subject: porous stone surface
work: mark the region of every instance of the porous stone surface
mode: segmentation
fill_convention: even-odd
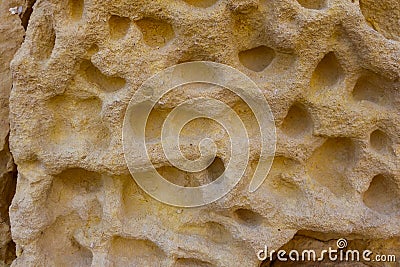
[[[25,3],[22,1],[7,1],[0,1],[0,266],[9,265],[15,257],[15,245],[12,243],[10,230],[9,215],[8,209],[15,191],[16,183],[15,167],[12,156],[9,150],[8,140],[9,130],[9,98],[12,86],[12,74],[10,68],[10,63],[13,57],[23,40],[24,34],[24,30],[18,15],[12,15],[8,9]]]
[[[10,211],[13,238],[17,246],[17,257],[12,266],[260,266],[255,253],[266,246],[272,249],[293,245],[302,232],[349,239],[355,244],[380,244],[387,248],[380,251],[393,251],[400,236],[400,81],[399,4],[397,0],[370,1],[330,0],[284,0],[280,1],[234,0],[113,1],[55,0],[37,0],[29,22],[24,43],[12,62],[14,85],[10,99],[11,117],[10,145],[18,168],[18,184]],[[206,119],[193,120],[182,132],[182,148],[188,158],[196,158],[199,152],[191,146],[207,136],[213,138],[218,146],[218,157],[208,169],[191,175],[169,165],[160,145],[160,131],[163,121],[171,110],[185,100],[199,96],[208,96],[225,102],[240,115],[250,135],[251,157],[244,177],[228,195],[214,203],[198,208],[177,208],[157,202],[138,187],[126,167],[122,144],[122,122],[129,101],[141,84],[153,74],[175,64],[196,60],[213,61],[229,65],[248,75],[260,88],[271,106],[277,128],[277,150],[272,168],[264,183],[255,193],[249,193],[248,188],[259,154],[259,133],[255,119],[247,105],[227,89],[208,85],[188,85],[177,88],[159,102],[149,117],[146,134],[152,161],[163,176],[176,184],[191,186],[207,183],[220,174],[231,157],[229,140],[221,126]]]

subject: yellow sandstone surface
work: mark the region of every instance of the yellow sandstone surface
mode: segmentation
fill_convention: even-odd
[[[331,241],[346,237],[351,248],[369,249],[376,253],[399,254],[400,216],[400,5],[398,0],[166,0],[36,0],[25,34],[19,17],[27,19],[27,15],[12,15],[8,8],[21,5],[25,13],[30,4],[2,0],[0,14],[1,147],[0,186],[0,262],[9,265],[14,256],[6,255],[12,246],[9,225],[16,246],[14,266],[261,266],[281,266],[278,261],[260,263],[255,253],[266,246],[271,249],[319,249],[336,245]],[[278,140],[275,159],[267,179],[255,193],[249,193],[248,188],[259,154],[259,129],[250,108],[229,90],[213,85],[184,85],[164,96],[151,113],[146,128],[147,145],[158,172],[173,183],[185,186],[196,186],[210,182],[222,173],[231,156],[229,139],[221,125],[206,119],[193,120],[182,131],[183,154],[193,159],[199,156],[197,145],[205,136],[214,139],[218,147],[217,157],[207,170],[197,173],[187,173],[170,165],[160,145],[161,126],[168,113],[185,100],[200,96],[212,97],[226,103],[242,118],[250,139],[250,160],[244,177],[230,193],[214,203],[196,208],[172,207],[157,201],[140,189],[130,175],[124,157],[122,142],[122,125],[128,102],[144,81],[161,70],[179,63],[199,60],[218,62],[236,68],[252,79],[262,91],[274,114]],[[10,148],[18,169],[18,181],[8,216],[7,207],[14,191],[13,165],[7,142],[8,128],[8,98],[10,109]],[[385,266],[369,262],[369,266]]]

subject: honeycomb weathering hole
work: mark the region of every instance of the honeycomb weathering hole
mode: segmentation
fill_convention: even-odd
[[[163,261],[165,260],[166,256],[163,250],[153,242],[149,240],[145,239],[133,239],[116,236],[112,240],[109,254],[110,260],[116,266],[164,266]]]
[[[270,65],[275,56],[275,52],[273,49],[266,46],[260,46],[251,49],[239,52],[239,59],[242,64],[247,68],[256,72],[260,72]]]
[[[86,55],[88,59],[89,57],[89,59],[95,54],[99,52],[99,47],[95,44],[94,44],[87,50],[87,54]]]
[[[172,183],[178,185],[186,187],[195,187],[211,183],[215,180],[225,171],[225,167],[223,161],[217,156],[207,169],[199,172],[192,173],[184,171],[172,166],[165,166],[157,168],[157,172],[166,179]]]
[[[363,199],[365,204],[370,208],[380,213],[385,214],[400,214],[400,189],[398,184],[394,180],[393,176],[379,174],[373,178],[368,189],[364,194]]]
[[[151,18],[145,18],[140,20],[136,21],[137,26],[139,27],[143,35],[144,42],[149,46],[154,47],[161,47],[166,45],[169,41],[173,39],[175,35],[173,30],[172,25],[165,21]]]
[[[371,74],[361,76],[358,80],[356,84],[352,93],[355,100],[360,101],[367,101],[378,105],[384,107],[389,107],[393,105],[394,97],[392,99],[391,87],[390,89],[390,82],[383,78],[373,73],[369,73]]]
[[[218,0],[182,0],[185,2],[189,4],[190,5],[201,8],[205,8],[213,6],[217,1]]]
[[[85,169],[79,168],[70,168],[72,169],[67,169],[58,174],[53,181],[52,188],[52,192],[48,198],[53,200],[57,203],[63,202],[67,202],[72,200],[74,195],[79,194],[83,195],[101,190],[102,186],[102,182],[101,175],[95,172],[89,171]],[[58,195],[60,190],[63,190],[63,196]],[[62,198],[65,196],[67,198]]]
[[[393,152],[392,151],[392,142],[388,135],[384,132],[378,129],[374,131],[373,131],[370,136],[370,144],[373,149],[378,152],[381,153],[385,154]]]
[[[332,87],[338,83],[342,78],[344,74],[343,70],[334,52],[330,52],[324,56],[324,57],[319,63],[313,73],[311,78],[310,85],[313,91],[324,90]]]
[[[263,223],[263,217],[259,214],[249,209],[240,208],[235,211],[235,216],[238,220],[239,222],[244,224],[248,226],[257,226]]]
[[[124,87],[126,83],[125,79],[118,77],[116,77],[108,76],[104,74],[96,67],[93,64],[90,60],[83,60],[80,67],[80,73],[91,83],[98,85],[100,89],[106,92],[111,92],[116,91]]]
[[[314,152],[307,162],[306,167],[309,175],[320,184],[326,187],[334,194],[338,197],[342,197],[348,195],[351,191],[351,186],[349,182],[346,178],[346,173],[355,163],[356,158],[355,151],[355,146],[352,140],[348,138],[330,138],[324,142],[324,144],[314,151]]]
[[[310,9],[314,9],[318,10],[322,9],[326,7],[326,0],[297,0],[299,4],[305,8]]]
[[[289,110],[287,115],[284,120],[282,126],[282,131],[287,135],[291,137],[300,137],[307,133],[311,132],[313,127],[313,122],[310,116],[305,107],[299,104],[294,104]]]
[[[70,0],[68,3],[69,6],[70,16],[73,21],[77,21],[81,20],[83,14],[84,6],[84,0]]]
[[[109,20],[110,35],[112,39],[120,39],[124,37],[127,33],[130,27],[131,21],[130,19],[126,17],[122,17],[114,15],[112,15]]]
[[[221,158],[217,157],[216,157],[212,163],[207,169],[208,176],[210,181],[214,181],[215,180],[220,176],[222,175],[225,170],[224,162],[223,162]]]

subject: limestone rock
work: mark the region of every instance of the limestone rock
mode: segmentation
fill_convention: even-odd
[[[213,0],[129,1],[37,0],[30,20],[25,41],[13,60],[14,87],[11,96],[11,147],[18,169],[18,186],[10,209],[13,238],[17,246],[17,257],[12,266],[259,266],[256,252],[266,246],[276,250],[290,241],[298,233],[305,231],[356,240],[397,240],[400,236],[400,43],[396,41],[399,10],[395,0],[374,1],[322,0],[259,1]],[[278,140],[275,160],[267,179],[255,193],[248,192],[248,185],[256,164],[259,145],[257,124],[248,106],[226,89],[210,85],[184,86],[164,97],[150,115],[146,132],[153,162],[165,178],[185,186],[198,185],[214,179],[229,161],[229,141],[221,127],[205,119],[191,122],[184,130],[184,154],[195,159],[199,152],[189,146],[208,136],[216,137],[219,151],[211,170],[196,174],[188,174],[171,166],[163,155],[160,143],[160,128],[168,113],[181,102],[199,96],[211,96],[226,103],[239,113],[248,129],[252,151],[245,177],[227,196],[212,204],[197,208],[177,208],[160,203],[149,196],[137,186],[126,167],[122,144],[122,123],[128,102],[144,81],[157,72],[179,63],[198,60],[213,61],[229,65],[245,73],[260,87],[275,116]],[[390,22],[384,21],[390,5]],[[370,26],[373,19],[380,28]],[[388,249],[397,242],[387,242]]]
[[[16,184],[15,169],[12,156],[9,150],[8,140],[9,130],[9,98],[12,86],[12,74],[10,68],[10,63],[13,57],[23,40],[24,35],[24,31],[18,14],[12,15],[8,9],[20,6],[23,1],[7,1],[0,2],[0,265],[5,264],[9,265],[15,256],[15,249],[11,239],[8,209],[15,191]]]

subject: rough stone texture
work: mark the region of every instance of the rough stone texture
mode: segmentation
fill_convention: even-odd
[[[16,169],[13,163],[12,155],[10,153],[6,142],[4,148],[0,153],[0,191],[1,195],[0,200],[0,266],[6,266],[10,264],[15,257],[15,244],[12,242],[10,229],[9,214],[8,210],[11,203],[12,198],[15,192],[16,184]]]
[[[397,0],[371,1],[329,0],[284,0],[280,1],[228,0],[125,1],[41,0],[36,2],[29,24],[25,41],[13,61],[14,87],[11,96],[11,148],[18,167],[17,191],[10,209],[13,238],[17,245],[17,257],[12,266],[259,266],[255,253],[266,245],[272,249],[281,247],[302,231],[345,237],[355,242],[379,242],[390,252],[400,236],[400,82],[399,4]],[[186,174],[168,165],[159,145],[160,127],[163,119],[174,106],[193,96],[209,95],[228,104],[241,115],[251,137],[252,157],[245,177],[231,193],[214,204],[195,209],[180,209],[159,203],[140,190],[130,176],[125,164],[121,142],[122,120],[129,100],[142,82],[158,71],[175,64],[195,60],[208,60],[230,65],[245,73],[259,85],[270,104],[276,119],[278,139],[276,158],[268,178],[256,193],[248,193],[247,187],[257,159],[257,134],[254,118],[245,104],[226,90],[209,86],[179,88],[156,106],[147,126],[152,159],[167,179],[189,186],[212,180],[229,160],[228,141],[221,127],[206,120],[194,121],[184,132],[184,146],[210,135],[217,139],[219,157],[206,173]],[[184,148],[186,153],[195,158],[197,151]]]
[[[15,246],[11,240],[9,217],[8,209],[15,191],[16,184],[15,167],[12,156],[9,150],[8,140],[9,130],[9,98],[12,85],[12,74],[10,68],[10,63],[13,57],[23,40],[24,32],[19,16],[10,14],[9,8],[21,5],[22,1],[7,1],[0,2],[0,266],[9,265],[15,257]]]

